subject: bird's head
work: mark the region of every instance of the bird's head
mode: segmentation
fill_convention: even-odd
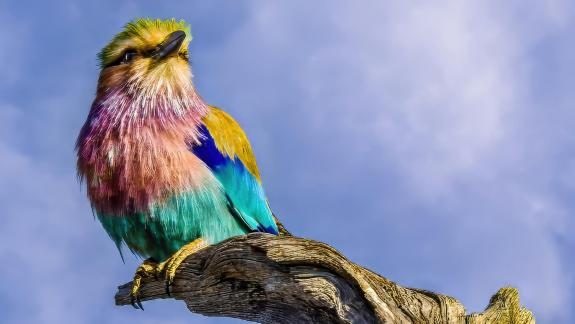
[[[188,59],[188,46],[191,40],[190,28],[184,21],[151,19],[137,19],[127,24],[99,53],[101,69],[97,91],[97,97],[103,100],[113,99],[125,101],[127,97],[132,110],[137,109],[144,114],[160,106],[169,106],[175,109],[185,109],[180,107],[186,99],[195,99],[196,95],[192,82],[192,76]]]

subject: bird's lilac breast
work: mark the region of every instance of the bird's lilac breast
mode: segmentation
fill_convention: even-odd
[[[190,152],[188,144],[192,135],[189,127],[195,124],[190,120],[171,121],[170,127],[166,127],[165,121],[151,118],[131,127],[126,127],[103,109],[93,109],[80,134],[78,141],[78,172],[86,181],[90,200],[97,211],[121,215],[147,210],[152,204],[160,202],[176,194],[212,185],[216,180],[203,162]]]

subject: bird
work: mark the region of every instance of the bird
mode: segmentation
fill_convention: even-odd
[[[95,97],[76,141],[77,171],[80,181],[86,185],[86,191],[94,214],[115,244],[123,260],[123,246],[144,260],[135,273],[131,291],[132,305],[143,310],[139,295],[140,286],[145,278],[162,274],[166,281],[166,289],[169,295],[178,265],[188,256],[206,247],[235,236],[256,232],[262,232],[277,235],[284,228],[271,211],[251,145],[239,124],[226,112],[205,102],[194,86],[188,48],[191,39],[190,26],[183,20],[138,18],[127,23],[98,54],[100,69]]]

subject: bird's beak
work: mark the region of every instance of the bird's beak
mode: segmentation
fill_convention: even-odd
[[[161,59],[166,57],[175,52],[178,52],[186,36],[185,31],[178,30],[170,34],[150,53],[152,58]]]

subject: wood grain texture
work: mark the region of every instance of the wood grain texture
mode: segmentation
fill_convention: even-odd
[[[520,306],[518,292],[513,288],[501,288],[491,299],[488,307],[483,313],[466,315],[465,308],[454,298],[424,290],[403,287],[348,260],[332,247],[323,243],[287,235],[279,236],[255,233],[245,236],[239,236],[209,247],[187,258],[181,265],[177,272],[171,295],[166,294],[163,278],[145,280],[141,289],[142,301],[163,298],[173,298],[185,301],[190,311],[208,316],[225,316],[263,323],[491,323],[536,323],[530,311]],[[129,296],[131,282],[120,286],[115,298],[117,305],[131,305]]]

